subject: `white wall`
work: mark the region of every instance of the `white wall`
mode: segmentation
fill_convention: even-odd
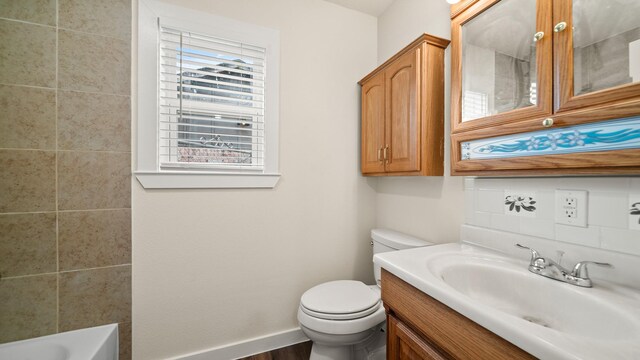
[[[464,194],[462,177],[449,177],[450,167],[450,143],[448,135],[445,137],[445,177],[390,177],[377,180],[377,193],[376,226],[381,227],[388,227],[439,243],[458,241],[459,226],[463,223]],[[423,33],[427,33],[450,40],[449,5],[443,0],[397,0],[378,18],[378,64],[383,62]],[[445,134],[449,133],[450,125],[450,52],[447,48],[445,62]]]
[[[133,353],[135,359],[161,359],[224,345],[297,327],[296,312],[300,295],[315,284],[333,279],[356,279],[373,282],[369,231],[374,226],[376,194],[369,184],[359,173],[359,80],[376,66],[376,18],[318,0],[167,0],[173,3],[280,30],[281,36],[280,151],[281,181],[274,190],[145,190],[134,180],[133,187]]]

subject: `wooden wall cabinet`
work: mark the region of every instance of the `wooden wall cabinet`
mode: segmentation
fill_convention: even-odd
[[[365,175],[377,176],[400,175],[412,175],[443,176],[444,131],[444,50],[450,44],[447,40],[424,34],[364,78],[359,83],[362,87],[361,154],[361,172]]]
[[[387,311],[387,360],[431,360],[454,359],[533,360],[533,356],[453,310],[383,269],[382,274],[382,299]]]
[[[640,174],[640,22],[640,2],[633,2],[628,6],[607,6],[606,2],[575,0],[466,0],[452,6],[452,85],[451,108],[452,175],[467,175],[592,174]]]

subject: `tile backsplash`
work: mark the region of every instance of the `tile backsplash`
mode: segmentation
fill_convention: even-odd
[[[540,237],[557,241],[633,254],[640,255],[640,177],[575,177],[523,178],[480,178],[466,177],[465,182],[465,223],[486,228]],[[587,227],[581,227],[559,224],[555,222],[555,192],[560,189],[587,190]],[[521,211],[516,211],[519,204]]]

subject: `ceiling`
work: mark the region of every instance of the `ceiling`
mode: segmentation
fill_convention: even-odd
[[[383,13],[395,0],[324,0],[350,9],[369,14],[373,16],[377,17]]]

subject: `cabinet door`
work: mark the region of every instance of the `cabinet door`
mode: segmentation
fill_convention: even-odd
[[[384,72],[380,73],[367,81],[362,87],[362,104],[361,145],[361,170],[363,174],[372,173],[383,173],[385,170],[383,158],[383,148],[385,144],[385,83]]]
[[[421,47],[415,50],[408,52],[400,57],[385,70],[386,100],[386,139],[385,146],[388,146],[387,155],[387,164],[386,171],[391,172],[420,171],[420,140],[419,135],[421,130],[419,117],[421,104],[418,100],[420,96],[420,65]]]
[[[444,360],[445,358],[438,351],[423,340],[406,325],[390,314],[388,317],[388,331],[387,360]]]
[[[558,90],[555,97],[555,108],[559,112],[640,97],[640,0],[554,0],[554,31],[556,31],[554,42],[555,58],[555,83]],[[617,114],[621,116],[637,115],[638,109],[630,109],[629,114]],[[607,109],[602,112],[606,115]]]
[[[452,20],[452,133],[481,128],[488,128],[548,116],[552,113],[552,51],[551,0],[521,0],[517,1],[497,0],[480,0]]]

